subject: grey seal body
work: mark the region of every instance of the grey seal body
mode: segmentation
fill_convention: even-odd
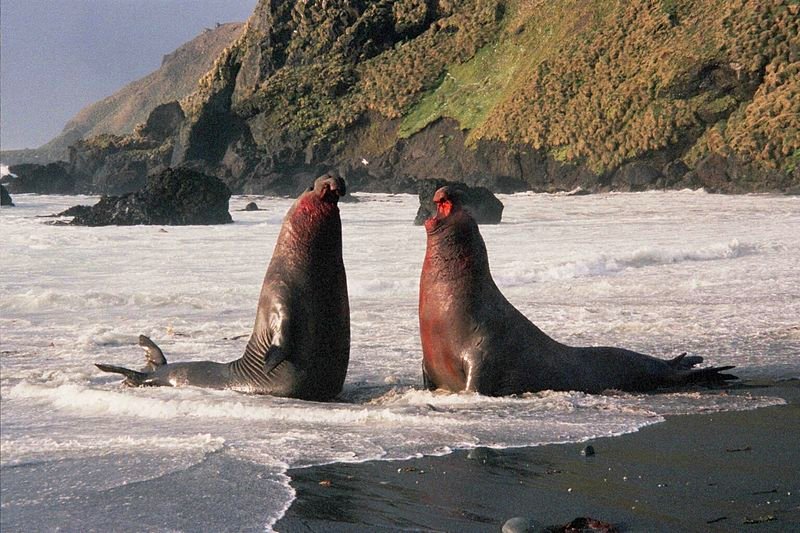
[[[436,192],[437,213],[426,221],[427,247],[420,282],[419,313],[421,341],[423,352],[423,378],[428,388],[476,392],[487,395],[504,395],[544,390],[573,390],[595,393],[610,389],[644,391],[696,382],[722,382],[736,377],[719,372],[733,367],[693,368],[703,357],[682,354],[671,360],[664,360],[625,349],[612,347],[571,347],[556,341],[543,332],[507,301],[492,279],[485,245],[475,222],[461,206],[458,196],[446,186]]]
[[[194,386],[314,400],[329,400],[341,392],[349,361],[350,335],[349,305],[345,270],[342,257],[341,224],[337,202],[345,193],[345,182],[339,177],[327,175],[317,179],[314,185],[300,196],[286,215],[261,289],[253,331],[242,357],[226,364],[209,361],[168,363],[159,348],[148,337],[140,336],[139,342],[146,350],[147,364],[140,372],[102,363],[97,365],[101,370],[126,375],[125,383],[134,386]]]

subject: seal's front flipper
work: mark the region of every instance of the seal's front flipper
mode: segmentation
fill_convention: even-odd
[[[102,371],[110,373],[115,373],[120,374],[126,377],[124,384],[131,386],[139,386],[148,385],[148,374],[113,365],[99,364],[95,364],[96,367]]]
[[[145,371],[152,372],[158,367],[167,364],[167,362],[161,350],[151,339],[144,335],[140,335],[138,342],[140,346],[144,349],[147,362],[144,369]]]

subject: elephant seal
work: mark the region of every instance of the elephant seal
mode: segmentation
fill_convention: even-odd
[[[337,176],[325,175],[316,179],[314,185],[301,194],[285,216],[261,289],[253,331],[242,357],[229,363],[205,361],[168,364],[160,349],[148,337],[140,336],[139,343],[146,350],[147,365],[140,371],[104,364],[95,365],[101,370],[126,375],[125,384],[133,386],[196,386],[313,400],[329,400],[341,391],[348,367],[350,344],[350,323],[346,276],[342,256],[342,237],[338,201],[346,192],[345,181]]]
[[[486,395],[497,396],[544,390],[573,390],[595,393],[608,389],[644,391],[696,382],[723,382],[737,377],[720,373],[733,366],[693,369],[703,357],[681,355],[671,360],[663,360],[621,348],[605,347],[572,347],[559,343],[544,333],[506,300],[494,282],[490,272],[486,248],[475,220],[463,209],[458,193],[449,187],[442,187],[435,192],[436,213],[426,221],[427,247],[420,280],[419,311],[421,341],[423,353],[423,379],[427,388],[475,392]]]

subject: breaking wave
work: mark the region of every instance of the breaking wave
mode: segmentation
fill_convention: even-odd
[[[757,246],[743,244],[735,239],[728,242],[695,249],[685,248],[663,248],[643,247],[625,254],[600,254],[584,260],[569,262],[512,276],[497,276],[499,284],[506,286],[513,286],[536,282],[542,282],[611,275],[630,269],[644,268],[654,266],[677,264],[687,262],[710,261],[732,259],[757,253]]]

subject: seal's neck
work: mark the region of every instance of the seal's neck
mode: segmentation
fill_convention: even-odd
[[[437,231],[428,233],[426,255],[423,267],[423,278],[430,277],[430,281],[444,281],[449,283],[455,281],[455,285],[462,285],[467,286],[471,283],[490,277],[488,258],[485,244],[479,232],[477,225],[471,217],[465,216],[450,221],[441,227]]]
[[[291,249],[294,255],[299,258],[312,259],[316,257],[328,257],[332,254],[341,255],[341,222],[337,204],[322,200],[312,192],[307,192],[300,197],[287,214],[278,241],[278,246],[282,249]]]

